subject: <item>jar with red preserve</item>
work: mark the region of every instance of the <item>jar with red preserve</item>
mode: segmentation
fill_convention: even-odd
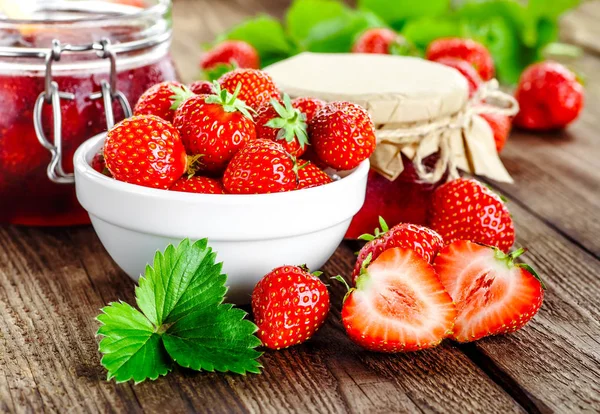
[[[387,55],[363,54],[320,54],[304,53],[266,68],[281,90],[294,97],[311,96],[328,101],[350,101],[365,107],[369,112],[376,128],[377,146],[370,160],[371,164],[364,205],[352,222],[345,237],[354,239],[379,227],[379,215],[391,226],[403,222],[427,224],[427,215],[432,195],[436,188],[449,179],[458,177],[460,171],[485,176],[498,181],[512,181],[497,155],[492,132],[488,124],[477,114],[490,113],[516,114],[517,105],[513,98],[499,91],[495,79],[484,85],[471,99],[466,79],[455,69],[418,58]]]
[[[15,3],[6,10],[0,9],[0,100],[3,109],[0,113],[0,222],[30,225],[71,225],[89,222],[87,215],[77,202],[73,184],[73,153],[83,141],[105,130],[131,113],[129,102],[134,103],[147,88],[161,81],[176,79],[177,73],[168,51],[171,37],[170,0],[141,0],[133,2],[56,0],[49,2],[25,2],[21,5]]]

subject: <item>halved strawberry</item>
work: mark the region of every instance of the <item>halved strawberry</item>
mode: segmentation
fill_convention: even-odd
[[[489,335],[504,334],[516,331],[525,325],[537,312],[542,304],[545,288],[536,272],[527,264],[514,264],[514,259],[523,253],[524,248],[506,255],[501,250],[467,241],[457,241],[447,246],[439,253],[434,265],[442,283],[456,304],[458,314],[453,331],[452,338],[460,342],[470,342]]]
[[[451,298],[441,284],[433,267],[412,250],[403,248],[395,248],[384,251],[373,263],[363,265],[363,270],[356,283],[356,288],[350,290],[344,301],[342,312],[343,324],[350,339],[366,349],[383,352],[396,352],[420,350],[436,346],[451,332],[456,314],[456,310]]]

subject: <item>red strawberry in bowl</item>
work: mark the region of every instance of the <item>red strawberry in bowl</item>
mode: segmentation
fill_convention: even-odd
[[[188,89],[192,91],[194,93],[199,95],[202,94],[214,94],[213,85],[211,82],[204,80],[197,80],[199,81],[195,81],[188,86]]]
[[[309,124],[309,134],[314,152],[325,164],[337,170],[349,170],[355,168],[372,154],[376,145],[376,140],[373,123],[367,111],[359,105],[347,102],[332,102],[322,107],[318,110]]]
[[[108,132],[104,147],[104,157],[106,166],[113,177],[117,180],[149,187],[167,189],[186,172],[187,164],[187,158],[185,150],[177,131],[170,123],[156,116],[150,115],[139,115],[124,120],[117,124]]]
[[[482,79],[485,81],[493,79],[495,71],[493,58],[485,46],[471,39],[451,38],[444,38],[433,41],[428,47],[426,53],[426,59],[436,61],[443,57],[449,57],[461,59],[471,64],[477,71]]]
[[[262,278],[255,287],[252,294],[252,309],[255,322],[258,327],[257,335],[265,347],[273,349],[280,349],[299,344],[312,337],[325,321],[330,308],[329,293],[324,283],[319,280],[320,272],[310,273],[305,267],[293,266],[282,266],[275,269]]]
[[[292,100],[292,106],[295,108],[300,110],[305,116],[305,121],[310,122],[314,116],[317,110],[326,104],[326,102],[322,100],[317,98],[307,97],[300,97]]]
[[[371,263],[364,263],[361,273],[356,282],[356,288],[350,289],[344,300],[342,311],[342,320],[345,330],[352,341],[369,350],[389,353],[427,349],[437,345],[452,332],[456,311],[452,299],[444,289],[433,267],[413,250],[396,247],[385,251]]]
[[[263,104],[267,103],[272,99],[279,99],[279,91],[272,79],[266,72],[254,69],[238,69],[227,73],[218,79],[222,88],[228,90],[231,94],[237,89],[239,84],[241,87],[238,98],[242,100],[250,107],[257,111]]]
[[[169,190],[174,191],[207,194],[225,194],[223,186],[220,180],[214,178],[201,176],[195,176],[189,177],[184,175],[175,182]]]
[[[451,338],[461,342],[470,342],[489,335],[505,334],[518,330],[533,318],[541,306],[544,294],[544,286],[536,272],[528,265],[514,263],[514,259],[523,253],[523,248],[507,255],[496,248],[481,245],[467,241],[457,241],[442,249],[435,261],[435,268],[442,283],[456,304],[458,314]]]
[[[333,181],[326,173],[310,161],[298,160],[299,167],[298,168],[298,189],[308,188],[315,187],[330,183]]]
[[[177,109],[173,124],[179,132],[183,143],[189,155],[196,155],[200,157],[198,170],[213,173],[219,173],[223,171],[233,156],[248,142],[256,138],[256,133],[250,110],[245,103],[237,98],[239,88],[232,94],[225,90],[220,90],[219,85],[214,83],[215,95],[197,95],[187,100]]]
[[[232,158],[224,173],[223,183],[227,192],[233,194],[256,194],[281,192],[295,190],[298,184],[297,167],[295,158],[285,151],[282,145],[270,140],[262,139],[256,139],[245,146]]]
[[[102,148],[93,158],[91,162],[91,165],[94,170],[102,174],[107,176],[111,176],[110,173],[107,168],[106,165],[104,158],[104,152]]]
[[[432,200],[430,214],[430,220],[431,228],[438,232],[447,244],[458,240],[468,240],[497,247],[506,253],[514,243],[515,237],[514,225],[510,213],[499,196],[474,179],[459,178],[443,185],[435,191]]]
[[[307,125],[301,112],[297,109],[293,107],[289,96],[285,93],[283,103],[274,99],[259,108],[254,119],[255,121],[257,137],[265,139],[269,139],[279,143],[292,155],[297,157],[302,155],[305,151],[308,144]]]
[[[134,115],[155,115],[169,122],[173,122],[175,110],[182,102],[191,97],[194,93],[178,82],[167,81],[157,84],[146,90],[138,100],[134,109]]]
[[[516,126],[526,129],[538,131],[545,131],[563,128],[576,119],[583,108],[584,100],[584,91],[575,74],[559,63],[548,61],[534,64],[529,67],[522,73],[515,95],[521,109],[514,120]]]
[[[377,228],[374,235],[364,234],[358,238],[368,241],[359,252],[352,276],[354,282],[358,276],[359,276],[364,262],[368,257],[371,261],[376,259],[383,252],[391,248],[398,247],[408,248],[413,250],[420,256],[429,263],[433,263],[433,261],[438,252],[444,245],[442,237],[434,231],[424,226],[406,223],[401,223],[389,229],[384,219],[379,217],[381,229]]]

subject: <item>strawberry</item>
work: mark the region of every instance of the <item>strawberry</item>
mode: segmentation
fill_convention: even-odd
[[[510,133],[511,128],[512,124],[511,118],[505,115],[499,114],[480,114],[481,117],[486,120],[492,130],[496,146],[497,152],[500,153],[504,147]]]
[[[377,228],[375,230],[374,235],[366,234],[361,235],[359,239],[368,241],[359,252],[352,276],[354,282],[359,275],[364,261],[368,258],[375,260],[384,251],[394,247],[399,247],[411,249],[429,263],[433,263],[433,261],[438,252],[444,245],[442,237],[434,231],[424,226],[406,223],[401,223],[389,229],[384,219],[379,217],[381,229]]]
[[[444,184],[435,191],[432,200],[430,214],[430,226],[441,235],[446,243],[451,243],[457,240],[468,240],[497,247],[506,253],[513,244],[515,240],[514,226],[509,212],[499,196],[477,181],[472,179],[460,178]]]
[[[211,82],[204,80],[199,80],[190,84],[188,87],[192,92],[199,95],[202,94],[214,94],[213,86]]]
[[[222,76],[219,80],[221,87],[232,93],[235,91],[239,84],[241,84],[241,89],[238,97],[254,110],[258,110],[262,105],[268,102],[272,99],[279,99],[279,91],[270,76],[265,72],[253,69],[237,69]]]
[[[366,349],[382,352],[396,352],[420,350],[436,346],[451,332],[456,314],[456,310],[450,297],[440,282],[433,267],[413,250],[396,247],[385,251],[370,264],[366,260],[356,283],[356,288],[350,290],[344,300],[342,311],[342,322],[350,339]]]
[[[257,112],[255,119],[257,137],[265,139],[269,139],[280,143],[288,153],[296,157],[300,156],[305,152],[308,142],[307,125],[301,112],[293,107],[289,96],[285,93],[283,103],[273,99],[260,107]]]
[[[220,180],[213,178],[201,176],[191,176],[193,177],[183,176],[177,180],[169,190],[173,191],[208,194],[225,194],[223,186]]]
[[[468,83],[469,89],[469,96],[472,96],[477,90],[481,84],[482,80],[479,74],[475,68],[468,62],[464,60],[452,57],[443,56],[436,59],[435,62],[442,64],[446,66],[451,67],[459,71],[466,79]]]
[[[239,88],[232,95],[226,90],[221,90],[217,82],[214,83],[215,95],[197,95],[187,100],[177,109],[173,124],[177,129],[188,154],[201,156],[198,170],[213,173],[221,173],[238,150],[248,142],[257,138],[254,124],[248,108],[243,101],[237,99]]]
[[[396,41],[398,36],[397,33],[390,29],[384,28],[373,28],[367,30],[361,34],[355,42],[352,48],[353,53],[389,54],[391,54],[390,46]]]
[[[539,131],[553,130],[563,128],[573,121],[579,116],[584,104],[584,89],[577,79],[576,75],[559,63],[547,61],[530,65],[522,74],[515,95],[520,107],[520,111],[516,116],[514,121],[516,125],[522,128]]]
[[[228,69],[230,70],[237,67],[242,68],[249,68],[258,69],[260,66],[260,59],[256,50],[253,46],[246,42],[238,40],[225,40],[204,54],[201,59],[200,66],[204,71],[211,71],[220,70],[221,72]]]
[[[319,186],[330,183],[333,181],[327,174],[310,161],[305,161],[299,160],[298,162],[300,166],[298,169],[298,189],[309,188]]]
[[[290,191],[297,188],[297,166],[294,158],[278,143],[270,140],[256,139],[245,146],[232,158],[224,173],[223,179],[224,187],[228,193],[241,194],[257,194]]]
[[[454,301],[458,313],[452,336],[457,342],[467,342],[474,341],[489,335],[506,334],[522,328],[537,312],[542,304],[545,288],[536,272],[528,264],[514,264],[514,259],[524,252],[524,248],[507,255],[496,248],[481,245],[468,241],[456,241],[443,249],[435,260],[435,270],[439,273],[440,280]]]
[[[117,180],[148,187],[167,189],[185,173],[187,164],[186,152],[176,129],[168,122],[156,116],[150,115],[138,115],[124,120],[113,127],[108,133],[104,147],[104,157],[106,166],[113,177]]]
[[[311,337],[323,324],[328,314],[330,306],[329,293],[324,283],[319,280],[320,272],[311,273],[303,266],[282,266],[273,270],[261,279],[254,288],[252,295],[251,304],[255,322],[258,327],[257,335],[265,347],[273,349],[285,348],[302,343]]]
[[[314,116],[317,110],[326,104],[326,102],[322,100],[317,98],[305,97],[300,97],[292,100],[292,106],[295,108],[300,110],[305,116],[305,121],[310,122]]]
[[[194,94],[183,85],[178,82],[167,81],[154,85],[143,93],[136,103],[134,110],[134,115],[155,115],[169,122],[173,122],[175,110],[180,103]],[[179,98],[174,98],[177,93]],[[177,103],[173,103],[176,99]]]
[[[102,149],[97,153],[96,153],[92,159],[91,163],[91,167],[96,171],[104,175],[111,176],[106,166],[103,149]]]
[[[444,38],[433,41],[428,47],[426,53],[426,59],[436,61],[442,57],[451,57],[464,60],[471,64],[477,71],[482,79],[485,81],[492,79],[495,73],[493,58],[485,46],[471,39],[451,38]]]
[[[309,134],[313,148],[318,158],[331,167],[338,170],[349,170],[356,167],[373,153],[376,145],[374,126],[367,111],[359,105],[347,102],[332,102],[319,109],[309,124]]]

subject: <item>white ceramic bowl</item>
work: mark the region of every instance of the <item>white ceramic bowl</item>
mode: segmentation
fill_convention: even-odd
[[[368,160],[339,180],[323,186],[290,192],[259,195],[211,195],[166,191],[120,182],[96,172],[89,164],[103,144],[106,134],[101,134],[85,142],[77,151],[74,158],[77,199],[88,212],[96,232],[111,257],[132,279],[137,280],[147,264],[152,262],[155,252],[186,238],[193,240],[208,238],[209,244],[217,253],[218,260],[223,262],[223,270],[228,276],[228,301],[240,304],[249,302],[252,289],[260,278],[274,268],[286,264],[306,264],[312,269],[318,269],[330,258],[343,238],[352,218],[363,205],[369,164]]]

